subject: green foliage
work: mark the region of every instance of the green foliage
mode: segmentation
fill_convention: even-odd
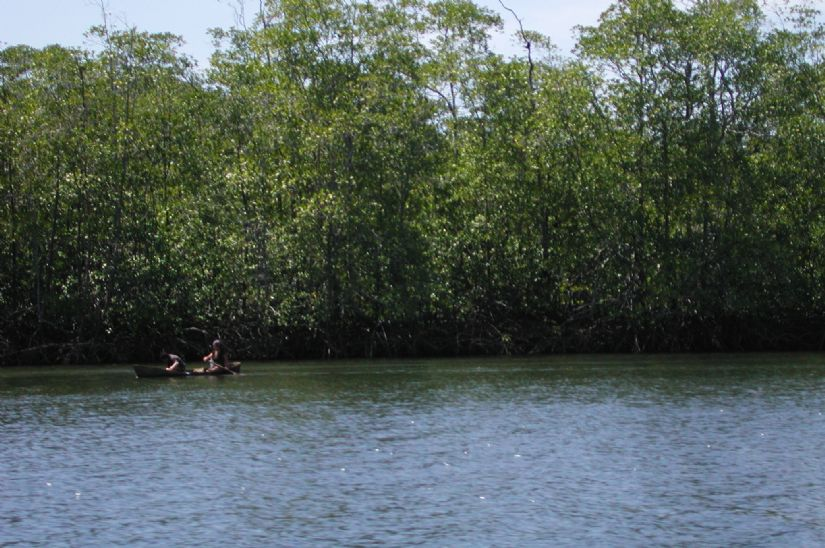
[[[536,47],[552,52],[551,41],[532,29],[518,32],[526,55],[506,59],[488,50],[489,34],[501,26],[500,16],[465,0],[299,1],[263,2],[255,24],[247,29],[215,30],[216,48],[209,73],[197,74],[172,35],[95,27],[90,32],[104,45],[99,52],[18,46],[0,51],[0,335],[0,353],[8,361],[152,359],[163,346],[194,354],[215,334],[227,338],[237,355],[253,357],[538,352],[573,350],[692,350],[814,347],[822,343],[825,215],[824,33],[817,11],[793,4],[780,21],[769,22],[756,1],[623,0],[611,6],[594,27],[580,28],[576,59],[535,58]]]

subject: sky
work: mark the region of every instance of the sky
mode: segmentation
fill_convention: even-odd
[[[117,28],[135,27],[145,32],[169,32],[182,36],[185,42],[181,51],[195,59],[201,68],[208,66],[208,60],[214,48],[207,29],[216,27],[227,28],[237,25],[236,13],[240,2],[245,3],[249,22],[257,9],[258,0],[103,0],[111,25]],[[88,29],[103,22],[101,0],[0,0],[0,48],[20,44],[24,44],[38,48],[53,44],[94,49],[96,44],[83,36]],[[611,0],[504,0],[505,5],[517,13],[526,30],[535,30],[549,36],[562,53],[570,52],[575,43],[573,27],[577,25],[591,25],[596,23],[600,14],[611,4]],[[519,50],[512,37],[518,26],[512,14],[504,10],[498,0],[475,0],[479,4],[485,6],[500,14],[505,22],[505,33],[493,37],[492,46],[495,51],[507,55],[515,54]]]

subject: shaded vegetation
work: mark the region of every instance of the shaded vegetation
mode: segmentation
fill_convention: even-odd
[[[267,0],[254,26],[215,31],[216,50],[208,73],[195,72],[175,36],[99,27],[90,31],[104,43],[101,51],[15,46],[0,51],[0,326],[0,351],[4,363],[153,359],[162,346],[195,355],[216,334],[230,342],[234,356],[250,358],[536,353],[574,351],[658,351],[810,349],[823,347],[825,260],[825,38],[819,13],[801,4],[767,15],[756,0],[622,0],[609,7],[596,26],[579,28],[575,57],[557,58],[547,37],[520,30],[523,55],[507,58],[489,51],[488,38],[502,17],[467,0],[325,1]]]

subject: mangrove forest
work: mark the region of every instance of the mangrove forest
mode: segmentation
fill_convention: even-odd
[[[0,53],[0,354],[3,364],[155,360],[162,349],[195,357],[219,336],[237,359],[375,357],[576,352],[659,352],[823,349],[825,335],[825,23],[813,3],[746,0],[618,0],[591,26],[577,27],[575,49],[567,55],[503,2],[498,13],[468,0],[265,0],[249,25],[212,30],[216,49],[203,70],[180,51],[180,36],[101,25],[88,30],[100,48],[6,46]],[[496,53],[489,43],[504,21],[518,21],[518,55]]]

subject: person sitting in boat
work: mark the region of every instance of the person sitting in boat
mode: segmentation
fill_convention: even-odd
[[[212,344],[212,350],[210,353],[203,357],[203,361],[208,363],[208,368],[203,372],[208,373],[215,373],[224,370],[229,372],[229,365],[228,356],[223,344],[218,338]]]
[[[160,359],[166,362],[165,370],[169,372],[177,372],[184,373],[186,370],[186,365],[185,360],[181,357],[177,355],[164,352],[162,352]]]

